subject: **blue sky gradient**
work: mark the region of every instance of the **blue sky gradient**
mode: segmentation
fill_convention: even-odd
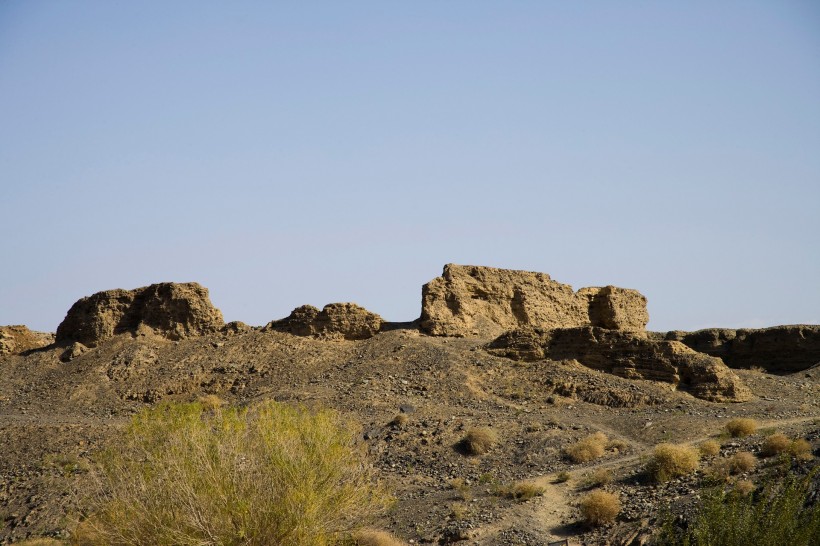
[[[574,287],[612,284],[640,289],[649,299],[650,328],[657,330],[820,323],[820,4],[811,1],[633,2],[185,2],[5,1],[0,3],[0,227],[3,237],[0,277],[0,322],[53,331],[73,302],[96,291],[168,281],[200,281],[227,318],[257,325],[287,315],[296,305],[354,301],[390,320],[411,320],[419,315],[421,286],[450,262],[542,271]]]

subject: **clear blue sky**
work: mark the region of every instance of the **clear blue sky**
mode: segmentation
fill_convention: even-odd
[[[612,284],[640,289],[648,298],[652,330],[820,323],[820,4],[814,1],[594,2],[438,2],[140,2],[4,0],[0,6],[0,322],[53,331],[75,300],[103,289],[136,287],[162,281],[199,281],[227,318],[258,325],[287,315],[294,306],[352,300],[391,320],[411,320],[419,316],[421,286],[450,262],[542,271],[574,287]]]

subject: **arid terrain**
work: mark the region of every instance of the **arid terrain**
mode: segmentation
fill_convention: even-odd
[[[22,327],[4,328],[0,337],[0,544],[8,544],[38,536],[66,537],[90,487],[92,457],[136,411],[162,400],[190,401],[211,393],[234,405],[268,399],[336,409],[360,424],[371,460],[397,501],[376,524],[411,544],[539,545],[567,538],[570,544],[646,544],[665,513],[684,513],[700,495],[711,466],[737,452],[749,451],[758,459],[756,468],[727,477],[727,483],[743,479],[759,484],[771,463],[759,451],[764,438],[775,431],[808,441],[813,454],[792,462],[795,472],[806,473],[818,464],[820,434],[820,326],[790,326],[767,329],[647,333],[646,299],[637,291],[613,287],[572,289],[544,274],[452,265],[422,289],[422,317],[408,323],[386,323],[376,314],[351,304],[296,308],[290,317],[259,327],[224,322],[205,289],[195,284],[162,284],[140,289],[102,292],[75,303],[55,335],[33,333]],[[722,443],[719,454],[704,456],[696,473],[659,484],[647,478],[644,468],[654,445],[664,442],[698,444],[713,438]],[[593,487],[594,472],[607,476],[601,487],[620,496],[622,508],[615,522],[596,528],[582,524],[577,503]],[[579,464],[567,457],[566,447],[598,431],[608,438],[604,455]],[[498,440],[485,454],[467,455],[459,442],[468,430],[487,426],[498,433]],[[724,432],[727,421],[738,416],[757,419],[760,429],[747,437],[731,438]],[[504,493],[520,481],[536,484],[544,493],[522,501]]]

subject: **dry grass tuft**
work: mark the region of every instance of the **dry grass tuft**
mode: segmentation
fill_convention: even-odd
[[[743,437],[751,435],[757,431],[758,425],[756,420],[749,418],[737,418],[729,421],[726,425],[726,429],[732,437]]]
[[[225,402],[221,398],[214,394],[206,394],[208,395],[201,396],[198,400],[204,409],[210,411],[214,411],[224,406]]]
[[[553,483],[564,483],[570,480],[571,476],[572,475],[568,472],[564,471],[557,473],[553,481]]]
[[[721,446],[720,443],[714,440],[707,440],[699,445],[699,451],[701,456],[708,457],[714,456],[719,454]]]
[[[761,446],[761,453],[763,457],[768,457],[780,454],[786,452],[789,448],[792,442],[787,436],[781,433],[775,433],[765,438]]]
[[[757,464],[757,460],[753,454],[748,452],[738,452],[728,459],[731,474],[747,472],[755,468]]]
[[[404,426],[409,420],[408,414],[403,413],[399,413],[390,421],[389,426],[396,428],[400,428]]]
[[[523,502],[531,499],[537,496],[541,496],[545,492],[544,488],[538,486],[531,482],[523,481],[507,486],[495,487],[494,494]]]
[[[353,539],[356,545],[357,546],[406,546],[405,542],[397,538],[393,535],[385,531],[367,528],[356,531],[353,535]]]
[[[460,447],[469,455],[477,456],[485,453],[498,443],[499,439],[498,433],[493,429],[486,427],[481,427],[468,430],[466,434],[459,443]]]
[[[585,475],[581,482],[581,486],[588,488],[600,487],[611,483],[613,479],[613,474],[611,470],[603,468],[599,468],[592,472]]]
[[[788,449],[789,453],[799,460],[811,460],[813,457],[811,444],[806,440],[802,438],[792,441]]]
[[[613,522],[622,508],[618,495],[601,490],[597,490],[586,495],[581,501],[579,505],[583,519],[587,524],[596,526]]]
[[[15,546],[62,546],[66,544],[64,541],[48,538],[33,538],[35,539],[30,539],[19,542],[14,542]]]
[[[663,482],[676,477],[685,475],[692,472],[697,469],[700,456],[698,450],[691,446],[666,443],[662,443],[655,447],[647,469],[652,477],[659,482]]]
[[[734,494],[742,497],[746,497],[753,493],[757,489],[754,483],[748,480],[740,480],[735,483],[733,490]]]
[[[567,457],[572,461],[576,463],[581,463],[591,461],[604,455],[608,440],[606,436],[600,432],[596,432],[565,448],[564,451]]]

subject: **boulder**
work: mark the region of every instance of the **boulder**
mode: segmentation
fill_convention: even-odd
[[[33,331],[23,325],[11,325],[9,326],[0,326],[0,356],[7,354],[18,354],[27,351],[47,346],[54,342],[54,334]]]
[[[265,328],[285,332],[300,336],[312,336],[333,339],[360,340],[369,338],[377,334],[382,328],[384,321],[380,316],[354,303],[333,303],[325,306],[321,311],[317,308],[309,305],[300,306],[293,310],[287,318],[269,323]]]
[[[672,331],[666,334],[666,339],[679,341],[697,351],[721,358],[731,368],[746,368],[759,367],[771,372],[780,373],[804,370],[820,363],[820,325],[784,325],[760,329],[706,329],[693,332]]]
[[[100,292],[78,300],[71,308],[57,330],[56,341],[62,344],[77,342],[92,348],[108,338],[123,333],[145,331],[174,340],[216,332],[224,325],[222,313],[210,303],[207,289],[196,283],[160,283],[132,290],[119,289]]]
[[[491,354],[519,360],[563,360],[574,359],[588,367],[629,379],[645,379],[666,382],[699,398],[721,402],[739,402],[751,399],[751,392],[742,382],[720,359],[697,352],[676,341],[658,341],[640,332],[606,329],[588,326],[572,328],[542,329],[525,328],[506,332],[485,347]]]
[[[571,286],[554,281],[545,273],[501,269],[479,266],[467,266],[447,264],[442,275],[422,287],[422,307],[420,328],[430,335],[495,337],[505,331],[521,327],[562,328],[585,326],[598,326],[607,328],[643,330],[648,322],[645,297],[636,291],[609,286],[602,288],[583,288],[576,293]]]

